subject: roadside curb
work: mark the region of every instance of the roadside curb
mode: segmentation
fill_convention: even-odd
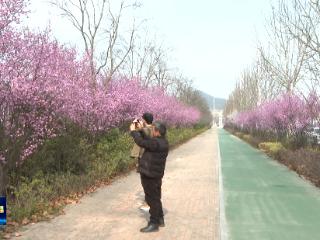
[[[222,240],[227,240],[228,238],[228,230],[225,212],[224,199],[223,180],[222,174],[221,157],[220,151],[219,134],[220,130],[218,129],[217,128],[218,133],[217,135],[217,139],[218,159],[218,166],[219,186],[219,218],[220,216],[219,239]]]

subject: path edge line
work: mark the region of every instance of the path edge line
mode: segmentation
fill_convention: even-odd
[[[219,186],[219,215],[220,219],[219,239],[222,240],[228,240],[228,230],[225,212],[224,196],[223,183],[222,173],[221,158],[220,147],[219,136],[219,132],[221,131],[218,127],[217,132],[217,142],[218,158]]]

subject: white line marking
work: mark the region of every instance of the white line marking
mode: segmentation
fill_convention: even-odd
[[[222,174],[221,163],[220,147],[219,140],[219,130],[217,135],[218,141],[217,140],[218,146],[218,158],[219,176],[219,191],[220,195],[219,200],[220,209],[219,213],[220,217],[220,240],[227,240],[228,238],[228,230],[226,218],[225,213],[224,199],[223,184]]]

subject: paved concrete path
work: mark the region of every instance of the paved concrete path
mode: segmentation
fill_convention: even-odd
[[[308,182],[298,177],[295,173],[290,171],[284,166],[269,158],[264,154],[223,130],[219,130],[219,134],[223,179],[223,191],[226,221],[226,225],[228,232],[228,239],[233,240],[320,240],[320,190]]]
[[[42,222],[24,227],[19,239],[42,240],[92,239],[139,240],[150,239],[155,240],[196,239],[218,239],[218,226],[219,222],[218,215],[218,199],[217,134],[215,129],[211,129],[169,153],[166,171],[163,183],[163,203],[166,226],[156,233],[140,233],[139,229],[147,224],[148,214],[143,214],[138,208],[143,196],[138,173],[133,172],[128,176],[118,180],[111,185],[100,189],[96,192],[82,198],[79,204],[67,206],[65,210],[66,214],[57,217],[48,222]]]

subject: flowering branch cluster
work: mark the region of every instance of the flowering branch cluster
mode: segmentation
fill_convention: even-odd
[[[262,104],[252,110],[239,113],[237,115],[233,120],[233,124],[240,128],[250,130],[256,130],[264,132],[270,132],[279,135],[285,134],[286,135],[292,135],[303,132],[313,121],[318,119],[320,115],[320,110],[319,97],[311,93],[307,99],[303,99],[296,95],[292,94],[285,94],[276,99]]]
[[[201,116],[197,109],[183,105],[174,97],[168,96],[159,88],[143,88],[137,79],[120,78],[112,81],[106,86],[97,84],[93,86],[91,76],[90,61],[85,57],[80,59],[75,49],[65,47],[50,38],[50,32],[33,33],[27,29],[17,31],[12,24],[19,22],[19,16],[24,13],[25,0],[0,0],[0,162],[10,162],[16,164],[27,158],[31,154],[47,139],[57,136],[63,132],[66,121],[74,123],[92,132],[93,134],[106,131],[136,117],[140,116],[145,111],[153,112],[156,118],[166,122],[170,125],[188,125],[196,123]],[[102,82],[103,75],[97,77],[97,82]]]

